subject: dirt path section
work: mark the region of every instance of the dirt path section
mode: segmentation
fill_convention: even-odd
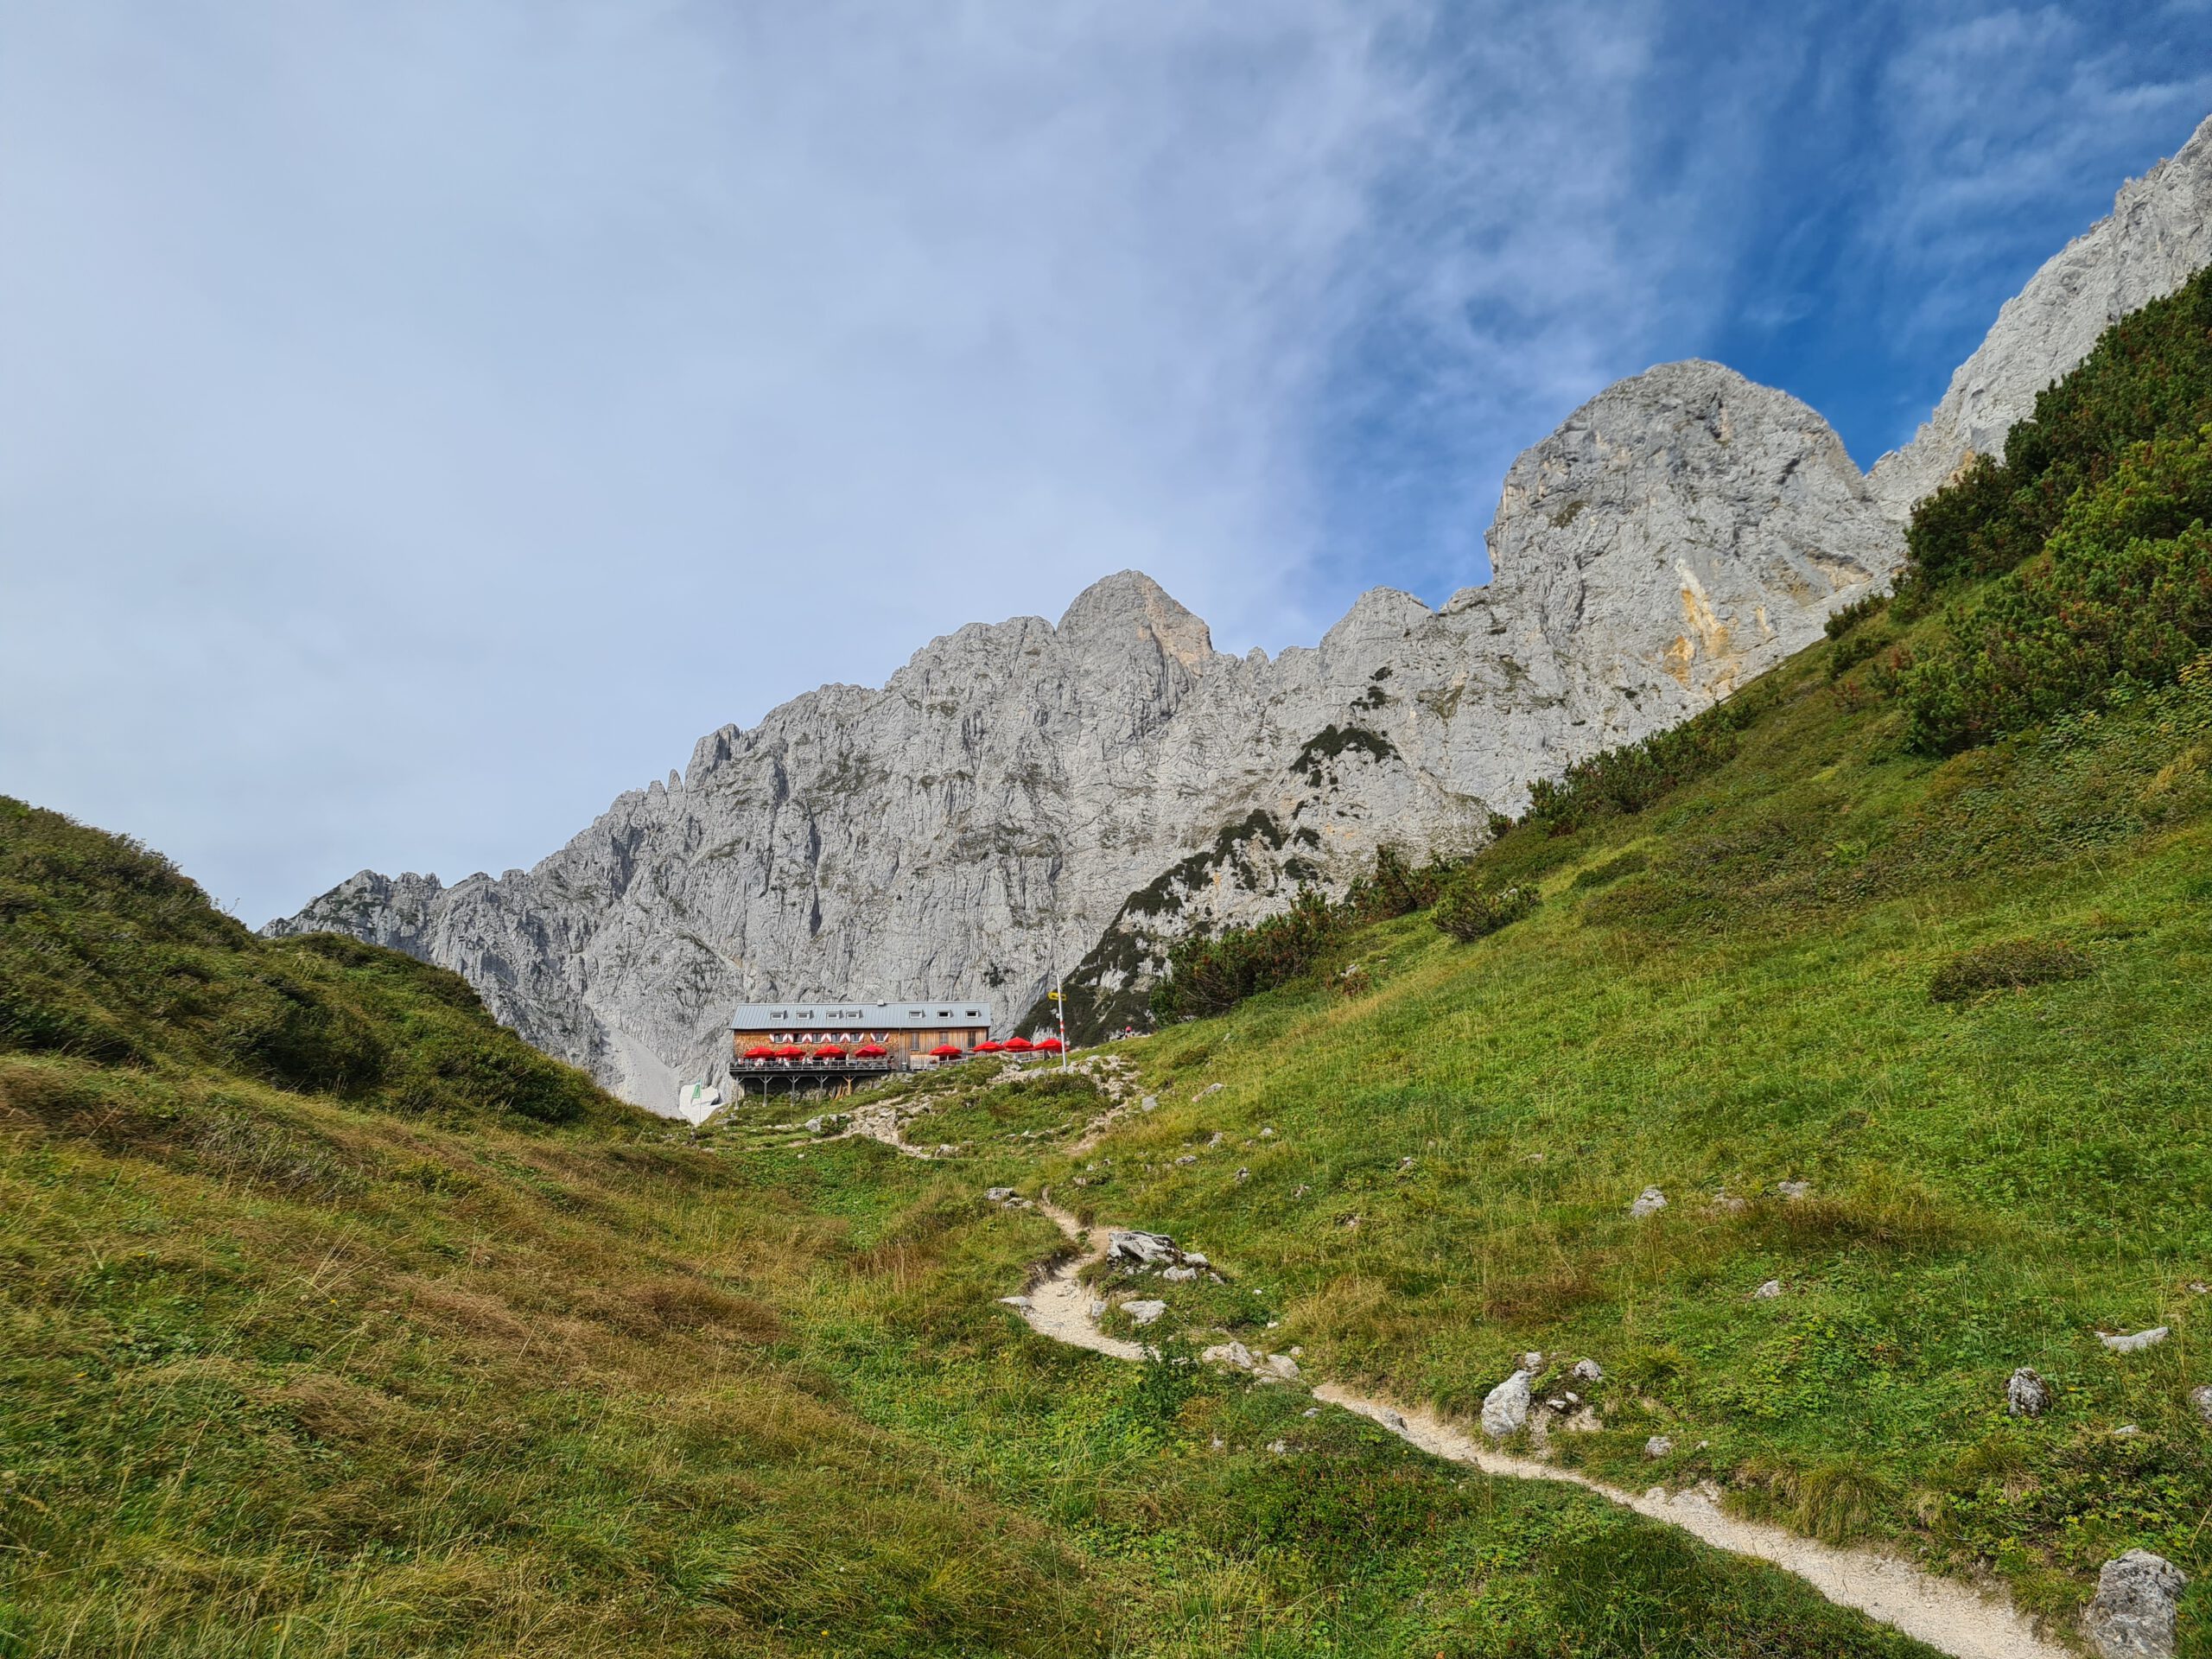
[[[1091,1311],[1092,1293],[1077,1277],[1084,1268],[1103,1258],[1107,1246],[1086,1234],[1074,1216],[1040,1198],[1036,1206],[1079,1247],[1079,1255],[1042,1270],[1020,1296],[1001,1299],[1019,1310],[1033,1330],[1056,1341],[1126,1361],[1142,1361],[1147,1353],[1143,1344],[1112,1337],[1101,1331]]]
[[[1929,1574],[1901,1559],[1871,1550],[1840,1548],[1726,1514],[1707,1492],[1654,1488],[1640,1496],[1610,1486],[1570,1469],[1498,1452],[1455,1424],[1425,1410],[1404,1410],[1332,1383],[1315,1387],[1313,1399],[1363,1415],[1423,1452],[1502,1478],[1545,1480],[1575,1485],[1730,1553],[1769,1563],[1797,1577],[1834,1604],[1857,1611],[1955,1659],[2077,1659],[2072,1651],[2037,1635],[2026,1618],[2000,1595],[1982,1595],[1967,1585]],[[1147,1352],[1143,1344],[1112,1338],[1099,1329],[1092,1311],[1092,1294],[1077,1278],[1083,1268],[1104,1255],[1103,1228],[1087,1233],[1074,1216],[1039,1198],[1036,1206],[1081,1249],[1077,1256],[1042,1269],[1021,1295],[1004,1298],[1040,1336],[1126,1361],[1141,1361]]]

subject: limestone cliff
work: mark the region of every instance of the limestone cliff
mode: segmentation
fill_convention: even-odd
[[[1878,461],[1870,476],[1877,495],[1892,518],[1902,524],[1915,503],[1946,481],[1972,454],[1998,454],[2012,424],[2031,414],[2037,395],[2080,363],[2110,323],[2177,289],[2212,260],[2212,117],[2208,118],[2178,152],[2118,192],[2112,213],[2048,261],[2014,298],[2006,302],[1980,346],[1956,370],[1945,396],[1910,443]]]
[[[970,992],[1017,1011],[1090,949],[1140,889],[1157,895],[1154,932],[1265,912],[1301,880],[1342,882],[1389,839],[1419,851],[1474,844],[1493,810],[1516,810],[1529,779],[1693,713],[1816,636],[1826,613],[1891,570],[1898,543],[1832,431],[1802,404],[1708,363],[1660,367],[1603,392],[1512,468],[1490,538],[1497,580],[1431,609],[1403,593],[1370,592],[1315,647],[1239,658],[1214,652],[1205,626],[1143,575],[1122,572],[1084,592],[1056,626],[1033,617],[966,627],[924,648],[880,690],[830,685],[701,741],[685,773],[620,798],[597,823],[535,868],[441,887],[432,877],[358,874],[272,931],[334,927],[452,966],[475,984],[498,1017],[638,1103],[668,1110],[677,1081],[710,1068],[727,1006],[757,997],[829,990],[876,996]]]

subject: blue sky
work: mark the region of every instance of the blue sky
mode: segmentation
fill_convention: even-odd
[[[1716,357],[1822,410],[1863,464],[1909,435],[2007,295],[2212,110],[2209,5],[1444,3],[1442,0],[1297,0],[1203,8],[1128,0],[820,0],[804,7],[643,0],[399,0],[375,8],[294,0],[0,0],[0,789],[143,836],[257,922],[365,866],[463,874],[534,862],[626,789],[685,762],[696,736],[830,679],[878,683],[924,640],[969,620],[1058,612],[1097,575],[1145,568],[1209,620],[1225,649],[1311,643],[1364,587],[1388,582],[1434,600],[1485,576],[1480,543],[1510,460],[1610,380],[1680,356]]]

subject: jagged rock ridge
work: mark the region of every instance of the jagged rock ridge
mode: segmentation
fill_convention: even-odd
[[[1495,581],[1433,609],[1387,588],[1366,594],[1315,648],[1237,658],[1214,652],[1205,626],[1143,576],[1126,571],[1085,591],[1056,627],[1035,618],[969,626],[926,646],[880,690],[830,685],[700,743],[687,773],[629,796],[536,869],[443,887],[432,877],[359,874],[271,931],[336,927],[457,969],[501,1019],[639,1103],[670,1110],[677,1081],[709,1069],[728,1003],[779,994],[988,994],[1004,1010],[1027,1007],[1053,971],[1085,953],[1095,992],[1139,978],[1183,929],[1278,908],[1299,882],[1349,880],[1387,839],[1416,855],[1473,844],[1492,810],[1516,810],[1529,779],[1688,716],[1813,639],[1828,611],[1887,578],[1910,506],[2031,410],[2036,393],[2081,361],[2102,328],[2212,261],[2212,121],[2175,156],[2120,193],[2113,214],[2051,259],[2001,315],[1918,436],[1862,479],[1827,425],[1805,405],[1707,363],[1670,364],[1607,389],[1512,467],[1489,538]]]
[[[1956,371],[1942,401],[1910,443],[1878,461],[1870,476],[1877,495],[1892,518],[1902,524],[1914,505],[1948,480],[1974,454],[1998,454],[2012,425],[2032,414],[2036,396],[2078,365],[2112,322],[2177,289],[2212,260],[2212,118],[2207,118],[2179,152],[2118,190],[2113,212],[2043,265],[2019,294],[2005,303],[1983,343]]]
[[[1344,881],[1387,839],[1420,853],[1478,842],[1491,811],[1517,810],[1530,779],[1694,713],[1815,637],[1827,613],[1893,569],[1898,543],[1832,430],[1802,403],[1709,363],[1658,367],[1600,394],[1512,468],[1490,538],[1497,580],[1433,609],[1390,589],[1366,594],[1315,648],[1237,658],[1213,652],[1205,626],[1142,575],[1124,571],[1087,589],[1055,626],[1034,617],[966,627],[924,648],[880,690],[830,685],[701,741],[685,773],[623,798],[589,829],[534,869],[442,887],[432,877],[357,874],[273,931],[334,927],[452,966],[475,984],[498,1017],[639,1103],[666,1109],[678,1082],[712,1066],[727,1006],[753,997],[814,992],[979,994],[1017,1012],[1093,944],[1130,896],[1179,867],[1194,877],[1173,899],[1173,925],[1262,914],[1302,880]],[[1207,859],[1233,848],[1233,880]]]

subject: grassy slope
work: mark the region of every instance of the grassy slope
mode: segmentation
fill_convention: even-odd
[[[493,1027],[450,975],[340,941],[259,941],[218,914],[157,858],[48,814],[0,804],[0,1653],[47,1656],[964,1654],[1903,1655],[1915,1650],[1770,1573],[1726,1560],[1575,1494],[1469,1479],[1338,1414],[1307,1421],[1300,1395],[1106,1363],[1034,1339],[993,1303],[1057,1237],[1043,1221],[979,1201],[989,1169],[1032,1162],[993,1148],[954,1166],[918,1165],[868,1142],[806,1146],[745,1127],[701,1141],[629,1112]],[[978,1091],[972,1127],[983,1145],[1023,1114]]]
[[[2212,1458],[2186,1391],[2212,1376],[2212,685],[2173,689],[2045,735],[1936,762],[1903,751],[1900,715],[1828,669],[1851,641],[1812,651],[1778,671],[1735,760],[1649,810],[1555,838],[1518,829],[1483,856],[1495,881],[1539,880],[1546,900],[1535,915],[1473,945],[1452,944],[1418,916],[1370,930],[1350,947],[1376,986],[1351,1001],[1310,983],[1126,1047],[1163,1102],[1103,1145],[1084,1196],[1099,1217],[1161,1228],[1236,1267],[1323,1368],[1468,1412],[1530,1347],[1602,1360],[1607,1433],[1560,1440],[1563,1455],[1624,1484],[1715,1477],[1740,1506],[1828,1536],[1891,1537],[1937,1563],[1998,1567],[2037,1608],[2070,1616],[2104,1559],[2133,1544],[2159,1549],[2201,1577],[2212,1565]],[[1948,1005],[1930,1000],[1930,980],[1964,950],[2024,936],[2078,946],[2088,976]],[[2004,1417],[2004,1380],[2026,1363],[2057,1384],[2059,1407],[2040,1423]],[[2092,1332],[2165,1324],[2173,1338],[2132,1358],[2108,1355]],[[1631,1221],[1629,1202],[1653,1184],[1671,1201],[1656,1219]],[[1656,1433],[1676,1448],[1655,1471],[1642,1448]],[[1809,1180],[1808,1200],[1781,1200],[1782,1180]]]

